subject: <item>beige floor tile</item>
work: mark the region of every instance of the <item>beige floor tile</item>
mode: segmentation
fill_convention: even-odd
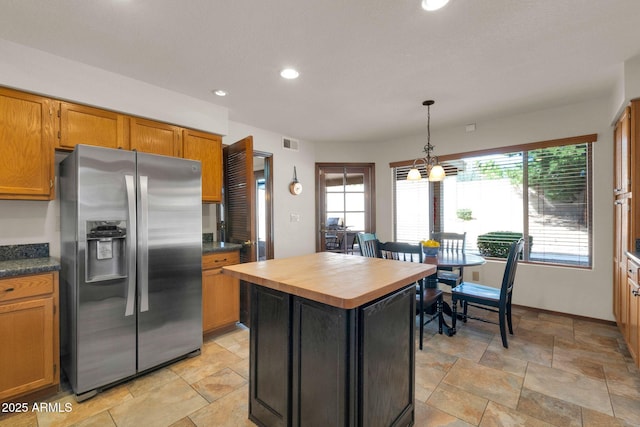
[[[423,351],[418,350],[416,351],[415,360],[416,366],[425,366],[446,372],[454,365],[458,358],[453,355],[439,351],[431,347],[425,347]]]
[[[129,382],[127,386],[131,394],[135,397],[148,393],[178,378],[178,375],[166,367],[155,371],[148,373]]]
[[[110,412],[118,427],[159,426],[166,426],[171,424],[207,405],[207,401],[201,396],[180,377],[170,382],[165,384],[149,393],[139,396],[120,405],[113,407]]]
[[[188,416],[177,421],[169,426],[170,427],[196,427],[196,426],[193,422]]]
[[[440,410],[456,417],[473,425],[478,425],[488,404],[488,400],[447,384],[443,383],[436,388],[427,401],[428,404]]]
[[[214,343],[214,344],[207,346],[206,351],[203,351],[201,355],[196,357],[177,362],[168,368],[181,377],[190,384],[194,383],[231,365],[237,363],[243,359],[235,354]]]
[[[104,411],[73,425],[73,427],[116,427],[115,423],[108,411]]]
[[[640,375],[635,375],[622,369],[616,368],[618,367],[605,366],[604,369],[606,380],[610,393],[613,394],[635,400],[640,401]]]
[[[94,397],[85,401],[78,403],[73,395],[66,395],[56,400],[63,407],[69,403],[70,411],[65,413],[47,412],[37,413],[39,426],[55,427],[72,425],[118,405],[125,403],[133,399],[125,384],[122,384],[98,394]]]
[[[452,337],[444,335],[438,335],[424,344],[424,349],[429,350],[436,350],[443,353],[472,360],[476,362],[480,360],[489,343],[489,339],[479,339],[477,335],[471,335],[467,332],[461,331]]]
[[[446,374],[446,372],[436,368],[426,365],[420,365],[416,364],[415,381],[415,400],[418,401],[425,402],[440,383]]]
[[[594,409],[605,414],[613,415],[610,399],[605,381],[597,380],[573,373],[554,368],[550,368],[532,363],[530,363],[527,369],[524,381],[524,387],[537,392],[578,405]]]
[[[209,402],[213,402],[230,393],[242,386],[248,384],[247,380],[229,368],[225,368],[193,384],[192,387]]]
[[[479,426],[482,427],[504,427],[508,426],[529,427],[553,427],[553,425],[535,418],[498,404],[494,402],[490,402]]]
[[[538,319],[544,321],[558,323],[564,325],[569,326],[573,329],[574,320],[573,318],[556,314],[542,312],[538,314]]]
[[[26,412],[20,412],[8,413],[8,412],[0,414],[0,427],[38,427],[37,414],[31,411]]]
[[[416,403],[415,412],[415,420],[414,427],[469,427],[474,426],[474,424],[470,424],[432,406],[424,403]]]
[[[640,426],[640,400],[632,399],[622,396],[611,394],[611,400],[616,418],[620,418],[631,424],[631,425]]]
[[[252,426],[256,425],[248,419],[248,386],[244,386],[211,403],[192,414],[189,417],[197,427],[231,427]]]
[[[485,366],[497,369],[523,377],[524,377],[527,365],[527,361],[512,357],[510,355],[508,351],[500,351],[499,353],[488,349],[483,355],[479,363]]]
[[[549,335],[539,334],[535,332],[517,329],[514,335],[508,335],[508,348],[503,347],[499,332],[495,335],[488,348],[488,350],[498,354],[521,360],[535,363],[546,366],[552,366],[554,336]]]
[[[523,378],[506,372],[484,366],[474,362],[463,359],[459,359],[447,374],[443,380],[444,383],[454,386],[480,397],[500,403],[511,408],[516,408],[522,386]]]
[[[522,319],[518,325],[516,330],[520,332],[524,330],[532,331],[540,334],[551,335],[555,337],[564,338],[570,340],[574,340],[574,331],[572,325],[570,324],[559,323],[555,321],[544,320],[540,318],[536,320],[530,319]]]
[[[581,407],[577,405],[552,397],[530,390],[525,387],[522,390],[519,402],[517,408],[518,412],[529,415],[530,416],[550,423],[557,426],[570,427],[582,427]]]
[[[582,427],[625,427],[629,425],[622,420],[614,417],[610,415],[605,414],[586,408],[582,408]]]
[[[229,368],[244,378],[248,380],[249,378],[249,360],[247,359],[242,359],[235,363],[229,365]]]

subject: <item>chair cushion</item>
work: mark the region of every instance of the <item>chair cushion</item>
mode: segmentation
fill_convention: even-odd
[[[498,301],[500,297],[500,289],[478,284],[469,282],[464,282],[452,289],[452,294],[462,294],[474,297],[493,300]]]

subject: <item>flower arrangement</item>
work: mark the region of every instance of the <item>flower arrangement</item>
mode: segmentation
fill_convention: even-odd
[[[422,240],[421,243],[423,250],[424,254],[427,256],[436,256],[438,252],[440,245],[441,244],[437,241],[429,239],[430,240]]]

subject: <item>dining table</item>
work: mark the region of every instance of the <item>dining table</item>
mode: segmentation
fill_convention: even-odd
[[[425,255],[423,262],[425,263],[435,265],[439,268],[459,268],[483,265],[487,262],[482,256],[459,250],[439,250],[436,255]],[[426,283],[426,287],[431,288],[438,288],[437,272],[427,277]],[[443,301],[443,313],[451,317],[452,311],[450,306],[447,301]],[[452,336],[455,334],[455,330],[444,320],[444,325],[447,335]]]

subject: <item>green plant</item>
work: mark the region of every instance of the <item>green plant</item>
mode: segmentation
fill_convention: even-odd
[[[483,256],[501,258],[507,258],[510,245],[524,236],[523,234],[518,232],[501,231],[491,232],[477,236],[477,246],[480,252]],[[531,249],[533,237],[529,235],[529,252]]]
[[[462,219],[460,220],[467,221],[472,220],[472,210],[470,209],[465,208],[461,209],[458,209],[456,212],[457,218]]]

